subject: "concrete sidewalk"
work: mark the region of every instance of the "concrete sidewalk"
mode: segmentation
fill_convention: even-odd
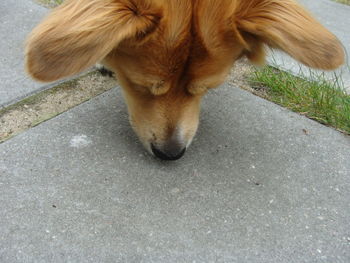
[[[45,88],[45,84],[36,83],[27,76],[24,71],[23,55],[24,51],[24,42],[27,35],[44,16],[48,11],[48,10],[28,0],[2,0],[0,3],[0,78],[0,108],[17,101],[33,93]]]
[[[327,28],[338,37],[344,46],[347,54],[347,64],[335,72],[341,76],[345,87],[348,93],[350,93],[350,67],[349,63],[350,45],[350,6],[342,4],[329,0],[299,0],[300,3],[307,9]],[[316,70],[312,70],[310,75],[310,68],[302,65],[284,53],[277,51],[272,51],[268,60],[270,64],[279,68],[297,75],[302,75],[311,78],[314,76],[318,76],[325,73],[325,77],[329,79],[334,79],[334,72],[328,72]]]
[[[0,262],[239,262],[279,263],[322,262],[350,262],[350,137],[328,128],[236,88],[227,85],[210,93],[204,102],[200,130],[194,142],[182,160],[170,163],[158,161],[144,151],[128,124],[126,109],[119,89],[115,89],[95,98],[0,145]],[[29,80],[23,73],[22,42],[25,36],[47,11],[27,0],[0,1],[0,35],[8,37],[0,39],[0,107],[46,87]]]
[[[0,262],[249,262],[270,263],[331,262],[350,262],[350,161],[350,138],[334,130],[307,119],[234,87],[225,86],[211,93],[205,101],[199,133],[183,160],[170,163],[158,161],[144,152],[128,124],[126,111],[119,90],[112,90],[76,108],[30,130],[0,145]]]

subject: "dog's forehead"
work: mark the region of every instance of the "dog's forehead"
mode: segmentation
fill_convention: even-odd
[[[195,6],[177,5],[175,3],[188,3],[192,1],[168,1],[169,5],[165,9],[163,16],[156,29],[141,42],[135,41],[129,41],[123,44],[119,49],[118,55],[123,59],[124,66],[133,82],[141,84],[147,82],[147,86],[159,85],[159,83],[178,83],[173,80],[183,80],[187,83],[201,83],[196,86],[202,86],[211,87],[216,85],[232,63],[237,54],[232,48],[234,45],[232,39],[228,41],[226,36],[229,29],[227,21],[227,15],[220,14],[215,7],[215,2],[211,7],[200,5]],[[212,1],[204,0],[197,3],[207,3]]]
[[[210,56],[215,57],[216,53],[222,48],[227,49],[228,45],[232,46],[232,42],[230,43],[223,41],[225,35],[229,30],[227,20],[227,14],[219,14],[217,7],[220,6],[216,3],[213,4],[215,7],[207,5],[213,1],[203,0],[205,1],[169,1],[170,3],[165,10],[163,19],[162,19],[158,28],[148,44],[152,54],[149,58],[164,66],[163,69],[172,74],[178,72],[183,66],[189,67],[192,65],[204,63]],[[192,2],[191,6],[187,5]],[[218,10],[226,10],[222,8]]]

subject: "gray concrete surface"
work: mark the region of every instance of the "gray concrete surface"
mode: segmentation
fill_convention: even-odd
[[[300,3],[308,10],[327,28],[338,37],[343,44],[347,54],[347,61],[345,65],[336,71],[336,74],[341,76],[346,89],[350,94],[350,64],[349,60],[350,48],[350,6],[342,4],[329,0],[299,0]],[[322,74],[329,79],[334,79],[334,72],[330,72],[315,70],[310,71],[308,67],[302,65],[284,53],[277,51],[272,51],[268,60],[270,64],[297,75],[305,76],[311,79]]]
[[[158,161],[144,152],[130,128],[120,92],[115,89],[28,131],[0,145],[0,262],[246,262],[273,263],[329,262],[350,263],[350,137],[279,107],[242,90],[226,86],[212,92],[204,102],[200,129],[195,141],[182,160],[170,163]]]
[[[32,81],[24,72],[23,53],[24,42],[27,35],[31,30],[43,17],[48,11],[44,8],[28,0],[2,0],[0,3],[0,78],[0,108],[24,97],[45,87],[45,85]]]

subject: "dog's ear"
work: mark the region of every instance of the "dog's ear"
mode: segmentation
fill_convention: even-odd
[[[123,40],[146,34],[152,30],[156,25],[160,16],[160,10],[149,3],[151,1],[119,0],[68,0],[56,9],[40,24],[34,29],[27,40],[25,53],[26,57],[26,64],[27,72],[34,78],[40,81],[49,82],[76,74],[90,67],[110,53]]]
[[[248,58],[256,61],[263,60],[265,56],[263,47],[263,43],[273,48],[277,48],[282,50],[304,64],[310,67],[328,70],[337,68],[344,63],[344,50],[338,39],[317,21],[305,10],[298,4],[292,0],[240,0],[236,7],[235,18],[235,23],[243,41],[247,49]]]

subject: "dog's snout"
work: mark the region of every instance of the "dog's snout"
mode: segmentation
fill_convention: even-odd
[[[171,136],[164,140],[161,140],[157,142],[155,141],[151,143],[151,149],[154,155],[162,160],[171,161],[177,160],[181,158],[185,153],[187,146],[186,141],[182,135],[181,129],[177,128],[172,131]]]
[[[176,145],[171,145],[169,144],[164,147],[162,147],[162,149],[157,148],[155,145],[151,144],[151,148],[154,155],[162,160],[170,161],[174,161],[179,159],[185,154],[186,148],[187,147],[181,147],[180,144]]]

